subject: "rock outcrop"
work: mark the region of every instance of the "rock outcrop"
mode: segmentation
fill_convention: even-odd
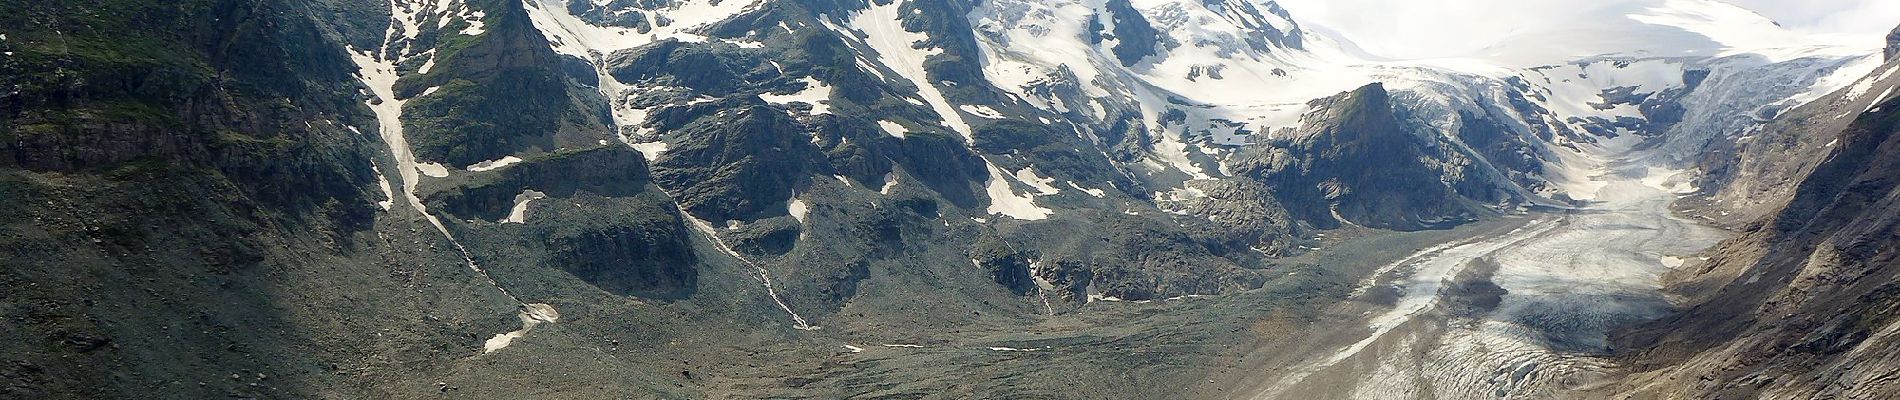
[[[1900,56],[1900,27],[1896,27],[1896,29],[1886,37],[1887,42],[1887,46],[1884,53],[1886,57],[1886,59],[1890,61]]]
[[[1374,84],[1314,102],[1314,121],[1301,128],[1285,148],[1263,147],[1248,154],[1231,169],[1271,186],[1295,217],[1325,228],[1352,225],[1411,230],[1448,227],[1476,218],[1484,207],[1461,196],[1449,183],[1481,178],[1458,166],[1470,164],[1466,155],[1438,142],[1438,138],[1399,116],[1400,111],[1383,85]]]

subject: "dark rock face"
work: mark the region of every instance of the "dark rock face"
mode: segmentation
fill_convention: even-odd
[[[1123,66],[1133,66],[1143,58],[1155,54],[1160,40],[1159,32],[1126,0],[1110,0],[1104,6],[1109,14],[1096,16],[1096,20],[1091,21],[1093,40],[1098,43],[1105,39],[1114,39],[1116,43],[1112,51]],[[1112,24],[1112,29],[1107,28]]]
[[[1167,220],[1114,214],[1101,216],[1098,220],[1043,227],[1031,233],[1043,239],[1037,244],[1038,268],[1032,269],[1032,274],[1053,286],[1057,297],[1073,301],[1087,301],[1090,296],[1112,297],[1127,300],[1149,300],[1189,294],[1219,293],[1258,288],[1265,278],[1234,260],[1214,254],[1215,244],[1178,229]]]
[[[590,1],[568,2],[567,12],[591,23],[603,26],[611,26],[635,28],[637,32],[646,33],[652,30],[648,13],[641,10],[677,4],[667,0],[613,0],[605,3]]]
[[[1887,36],[1887,46],[1885,49],[1884,54],[1887,60],[1891,61],[1900,56],[1900,27],[1897,27],[1894,31]]]
[[[1493,259],[1474,259],[1469,267],[1458,275],[1443,289],[1447,295],[1447,310],[1457,315],[1480,317],[1494,310],[1501,304],[1502,297],[1510,292],[1491,281],[1499,266]]]
[[[691,296],[697,289],[698,271],[695,267],[699,261],[689,242],[689,232],[684,223],[663,201],[645,201],[632,204],[628,208],[597,212],[567,213],[536,224],[547,238],[548,259],[550,263],[609,293],[659,299],[683,299]]]
[[[485,174],[473,174],[425,183],[423,197],[432,209],[442,210],[461,219],[477,219],[491,221],[503,219],[514,205],[515,197],[524,190],[534,190],[556,198],[564,198],[582,192],[611,197],[626,197],[639,194],[646,190],[649,179],[646,165],[640,154],[622,146],[603,146],[588,149],[563,151],[532,156],[515,166]]]
[[[478,38],[449,31],[440,36],[424,34],[416,45],[437,45],[436,66],[428,73],[405,76],[396,88],[399,96],[418,96],[405,106],[405,129],[418,158],[459,167],[527,152],[551,151],[564,146],[591,146],[606,133],[610,132],[605,101],[589,95],[595,91],[583,84],[596,78],[592,71],[571,73],[563,57],[554,53],[518,2],[502,2],[486,21],[488,31]],[[422,95],[429,88],[437,88],[432,94]]]
[[[387,160],[374,138],[349,129],[374,126],[363,106],[342,37],[312,15],[366,11],[324,2],[194,0],[186,1],[8,2],[0,5],[0,24],[7,56],[0,69],[0,160],[0,247],[1,338],[12,344],[0,348],[0,398],[114,398],[321,397],[313,387],[350,388],[354,382],[320,370],[377,356],[431,363],[440,349],[461,350],[467,339],[443,326],[500,327],[482,308],[511,309],[505,297],[458,279],[449,254],[430,252],[440,238],[412,234],[410,222],[383,218],[373,163]],[[407,338],[406,348],[377,350],[327,344],[330,339],[370,330]],[[428,304],[444,294],[463,298],[454,304]],[[352,14],[349,18],[375,21],[387,18]]]
[[[633,52],[618,54],[608,62],[615,66],[610,72],[617,79],[623,82],[649,82],[653,84],[674,85],[688,88],[707,95],[722,96],[730,94],[746,83],[756,78],[771,78],[771,76],[754,76],[755,69],[767,64],[755,54],[729,52],[672,40],[667,40]]]
[[[1543,172],[1548,158],[1539,152],[1527,139],[1512,135],[1504,124],[1493,118],[1463,112],[1461,118],[1464,122],[1457,133],[1460,140],[1468,145],[1479,155],[1503,171],[1511,171],[1508,179],[1526,188],[1537,189],[1543,184],[1532,177]],[[1471,199],[1495,204],[1513,200],[1515,196],[1494,182],[1478,179],[1465,179],[1453,187],[1459,194]]]
[[[766,107],[752,107],[703,118],[675,133],[681,139],[655,166],[654,176],[657,182],[674,194],[682,205],[696,216],[717,223],[730,220],[751,220],[784,214],[785,201],[791,198],[796,178],[809,176],[814,162],[820,156],[800,127],[784,113]]]
[[[973,246],[973,261],[986,270],[997,284],[1002,285],[1018,295],[1030,295],[1038,292],[1039,288],[1033,277],[1029,255],[1020,253],[1000,238],[993,236],[983,236]]]

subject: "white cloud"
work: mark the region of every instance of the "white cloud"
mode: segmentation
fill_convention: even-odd
[[[1900,23],[1900,1],[1887,0],[1730,0],[1730,2],[1756,10],[1792,29],[1821,33],[1832,33],[1875,36],[1888,32]]]
[[[1801,42],[1858,43],[1879,44],[1882,36],[1900,21],[1900,0],[1734,0],[1730,2],[1754,10],[1766,18],[1709,0],[1278,0],[1304,23],[1330,30],[1374,54],[1399,59],[1450,57],[1527,57],[1539,62],[1573,55],[1639,51],[1674,51],[1754,45],[1777,46]],[[1686,15],[1693,26],[1673,27],[1637,22],[1629,16],[1644,14]],[[1787,30],[1831,36],[1826,40],[1802,35]],[[1788,30],[1772,27],[1766,19],[1780,21]],[[1717,20],[1692,21],[1712,17]]]

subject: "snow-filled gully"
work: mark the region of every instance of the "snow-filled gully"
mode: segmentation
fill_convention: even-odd
[[[557,52],[581,58],[593,66],[601,80],[600,93],[609,100],[618,140],[642,153],[650,162],[657,160],[667,149],[666,143],[649,136],[643,127],[649,110],[632,106],[626,100],[643,89],[619,81],[611,75],[605,59],[616,52],[636,48],[663,38],[702,43],[708,39],[697,33],[699,29],[764,4],[759,0],[742,0],[705,2],[695,1],[647,11],[669,18],[673,22],[645,33],[626,28],[593,25],[566,12],[566,3],[560,0],[522,0],[532,23],[551,40],[550,47]],[[768,270],[730,248],[715,228],[705,221],[695,218],[682,208],[679,214],[691,220],[693,227],[708,237],[721,252],[752,268],[754,277],[760,281],[768,297],[792,319],[793,327],[800,330],[816,330],[821,328],[810,324],[780,297]],[[828,99],[831,89],[828,84],[806,77],[806,90],[788,95],[767,95],[762,98],[777,103],[800,102],[810,104],[814,114],[829,114]]]
[[[771,278],[768,270],[733,250],[729,246],[718,233],[717,229],[704,220],[692,216],[683,208],[679,208],[680,214],[688,218],[695,229],[706,235],[721,252],[743,263],[752,269],[756,278],[760,280],[769,298],[779,307],[791,317],[794,329],[805,330],[818,330],[822,327],[809,324],[803,317],[798,314],[779,296]]]
[[[518,316],[522,323],[522,329],[498,335],[484,342],[482,355],[508,346],[514,339],[525,335],[539,325],[558,321],[559,315],[552,305],[525,302],[501,285],[473,259],[471,254],[437,217],[429,213],[414,191],[420,183],[424,164],[417,162],[404,134],[401,116],[406,99],[398,99],[393,89],[400,77],[396,65],[410,58],[427,56],[433,62],[433,51],[415,52],[407,47],[396,49],[397,44],[411,41],[419,33],[416,22],[421,19],[424,12],[448,13],[449,0],[425,0],[419,1],[389,0],[389,6],[395,14],[384,36],[385,43],[377,49],[367,50],[345,49],[359,69],[356,77],[371,91],[374,97],[366,103],[377,118],[379,138],[386,144],[397,164],[397,174],[401,180],[400,196],[455,248],[468,268],[501,293],[519,305]],[[392,198],[381,204],[386,211],[397,199]],[[387,189],[384,179],[385,193],[393,197],[399,194]],[[400,55],[393,57],[385,56],[393,50]]]
[[[1254,398],[1547,398],[1563,390],[1587,387],[1611,379],[1608,334],[1619,326],[1661,316],[1671,308],[1661,289],[1660,277],[1689,256],[1722,240],[1722,231],[1673,216],[1668,206],[1684,187],[1669,184],[1672,171],[1619,161],[1637,157],[1608,150],[1609,155],[1579,157],[1595,184],[1594,203],[1563,214],[1542,217],[1503,235],[1474,238],[1420,251],[1377,272],[1355,295],[1362,295],[1385,286],[1397,292],[1392,308],[1366,312],[1363,324],[1367,337],[1332,349],[1322,349],[1299,364],[1264,377],[1268,386]],[[1455,289],[1487,280],[1505,291],[1493,306],[1473,308],[1474,299],[1485,296]]]

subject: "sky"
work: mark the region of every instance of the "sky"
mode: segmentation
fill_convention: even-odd
[[[1784,45],[1797,42],[1848,44],[1875,49],[1884,45],[1884,35],[1900,23],[1900,0],[1277,0],[1304,24],[1332,30],[1375,56],[1399,59],[1454,57],[1488,57],[1508,53],[1549,52],[1551,57],[1559,57],[1561,52],[1612,52],[1625,45],[1686,46],[1732,45],[1761,38]],[[1633,20],[1625,15],[1652,14],[1663,8],[1692,11],[1678,15],[1720,15],[1721,24],[1701,24],[1698,34]],[[1765,17],[1721,5],[1722,1],[1749,9]],[[1701,40],[1711,31],[1727,38],[1713,41]],[[1779,23],[1796,34],[1785,35],[1768,20]],[[1716,8],[1737,11],[1703,14]],[[1552,46],[1573,48],[1545,49]]]
[[[1880,36],[1900,25],[1900,1],[1890,0],[1730,0],[1729,2],[1755,10],[1793,29],[1814,32]]]

